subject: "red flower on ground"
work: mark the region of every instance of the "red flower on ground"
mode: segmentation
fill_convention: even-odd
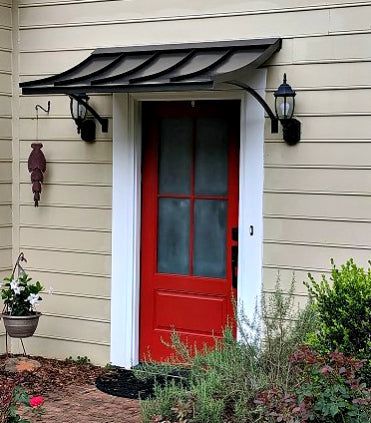
[[[35,396],[31,398],[30,397],[29,403],[30,407],[34,408],[39,407],[44,404],[44,398],[41,396]]]

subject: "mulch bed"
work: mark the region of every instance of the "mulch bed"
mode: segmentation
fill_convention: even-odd
[[[1,390],[9,388],[15,384],[23,387],[29,395],[53,396],[66,390],[71,386],[91,386],[95,384],[98,389],[103,392],[110,395],[131,399],[146,399],[152,395],[155,382],[159,384],[164,384],[169,378],[174,378],[175,381],[185,381],[188,372],[181,372],[177,371],[172,375],[166,376],[158,376],[144,380],[137,378],[133,371],[120,368],[114,367],[109,370],[89,364],[82,364],[66,360],[49,359],[36,356],[29,357],[30,359],[38,361],[41,367],[31,372],[26,371],[15,373],[9,373],[4,370],[7,358],[10,358],[5,355],[0,355],[0,386]],[[16,357],[13,354],[9,357]]]
[[[105,371],[105,369],[88,364],[79,364],[74,362],[51,359],[47,359],[42,357],[29,357],[40,362],[41,367],[33,372],[11,373],[5,372],[4,368],[7,357],[6,355],[0,355],[0,386],[12,385],[15,382],[23,387],[31,395],[42,395],[44,396],[57,391],[63,390],[67,387],[73,385],[93,385],[97,377],[101,376]]]
[[[147,399],[153,395],[154,387],[155,383],[163,386],[170,379],[176,383],[187,383],[189,372],[188,370],[175,370],[167,375],[158,375],[151,377],[147,376],[147,379],[137,378],[132,370],[114,367],[114,368],[97,378],[96,383],[96,387],[103,392],[114,396],[132,399]]]
[[[133,371],[119,368],[116,368],[98,377],[96,381],[96,387],[101,391],[110,395],[132,399],[139,399],[137,398],[145,399],[153,394],[153,390],[154,380],[141,380],[136,377]]]

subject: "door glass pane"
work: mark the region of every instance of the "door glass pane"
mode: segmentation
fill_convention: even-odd
[[[159,200],[159,205],[158,242],[158,272],[162,273],[189,274],[189,241],[190,235],[190,201],[185,199],[167,199],[163,198]]]
[[[166,118],[161,121],[161,136],[159,156],[159,193],[189,194],[190,192],[192,157],[192,120],[189,118]]]
[[[195,200],[195,228],[194,251],[194,274],[200,276],[205,276],[221,278],[226,277],[226,243],[227,203],[223,200]]]
[[[195,190],[196,194],[226,195],[228,188],[228,141],[227,122],[220,118],[199,118],[197,121],[196,160],[195,167]]]

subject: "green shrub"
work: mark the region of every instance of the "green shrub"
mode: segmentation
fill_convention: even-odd
[[[369,384],[371,380],[371,271],[370,267],[365,271],[362,267],[358,267],[351,258],[340,269],[335,266],[333,260],[330,281],[323,274],[322,279],[318,282],[309,274],[310,282],[306,284],[313,299],[313,305],[318,317],[318,328],[310,335],[310,344],[320,352],[325,353],[336,351],[362,359],[368,360],[365,370]]]
[[[290,292],[285,294],[277,283],[276,292],[269,296],[263,301],[261,313],[257,313],[253,322],[241,314],[237,320],[242,341],[236,340],[231,329],[227,328],[222,339],[217,340],[215,348],[198,352],[192,357],[180,342],[177,334],[173,334],[173,344],[189,374],[187,383],[176,383],[169,378],[169,382],[163,387],[157,386],[153,398],[142,402],[142,413],[144,422],[211,423],[243,423],[255,422],[260,415],[254,402],[257,394],[273,384],[284,390],[295,381],[292,378],[292,365],[288,359],[307,336],[308,331],[313,330],[313,318],[311,309],[300,312],[293,307],[294,303],[293,280]],[[174,372],[174,366],[158,365],[152,363],[141,365],[141,373],[147,371],[150,377],[159,372],[156,368],[168,375]]]

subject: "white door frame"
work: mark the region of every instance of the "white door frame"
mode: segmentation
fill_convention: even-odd
[[[173,93],[117,94],[113,95],[113,187],[112,210],[112,268],[111,291],[111,346],[110,359],[112,364],[128,368],[138,363],[139,357],[140,244],[141,188],[141,101],[165,101],[225,99],[241,99],[241,133],[239,187],[239,239],[238,302],[243,305],[244,311],[249,317],[253,315],[257,299],[260,295],[262,284],[263,202],[263,184],[264,172],[263,159],[264,137],[264,110],[252,96],[240,91],[230,91]],[[264,96],[266,84],[266,70],[258,70],[248,81],[249,85],[256,89]]]

